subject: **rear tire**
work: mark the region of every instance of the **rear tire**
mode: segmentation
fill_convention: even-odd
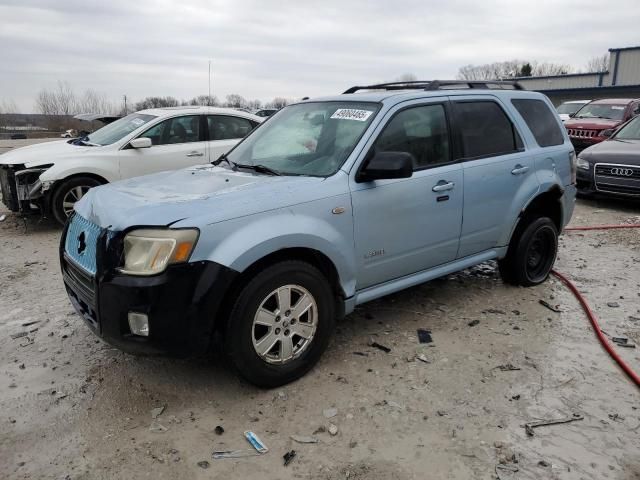
[[[274,264],[259,273],[244,286],[235,301],[225,333],[224,348],[233,365],[244,378],[255,385],[266,388],[276,387],[290,382],[302,376],[314,366],[328,345],[335,323],[335,296],[332,288],[325,276],[312,265],[302,261],[292,260]]]
[[[91,177],[86,177],[75,177],[65,181],[57,187],[52,197],[51,208],[52,213],[55,219],[59,224],[64,225],[68,217],[73,210],[74,204],[83,197],[90,188],[101,185],[101,182]]]
[[[543,283],[548,277],[555,262],[558,248],[558,230],[553,221],[548,217],[524,217],[522,221],[522,227],[518,226],[509,247],[506,257],[498,262],[500,274],[505,283],[523,286],[534,286]]]

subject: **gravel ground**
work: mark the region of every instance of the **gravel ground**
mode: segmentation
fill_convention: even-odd
[[[574,298],[556,279],[531,289],[508,287],[499,280],[493,262],[363,305],[339,324],[333,342],[316,368],[299,381],[277,390],[260,390],[237,378],[217,355],[188,360],[130,357],[95,339],[74,312],[63,290],[57,256],[60,231],[54,224],[22,219],[1,209],[7,216],[0,226],[0,466],[6,479],[218,478],[305,479],[625,479],[640,479],[640,398],[638,390],[604,352]],[[607,334],[640,343],[640,232],[633,230],[563,234],[557,269],[569,275],[587,296]],[[572,225],[640,222],[640,207],[622,203],[579,200]],[[213,460],[212,450],[247,449],[243,431],[254,431],[270,449],[261,457]],[[536,429],[534,438],[525,435],[525,422],[566,417],[576,413],[585,417],[581,421]],[[640,371],[639,349],[617,348],[636,371]],[[431,329],[433,344],[418,344],[416,329]],[[318,443],[304,445],[291,439],[291,435],[314,436]],[[390,354],[368,346],[371,338],[391,349]],[[293,448],[298,455],[285,467],[282,456]],[[538,303],[541,298],[562,310],[557,314]],[[151,416],[155,407],[165,407],[155,420]],[[334,408],[337,415],[327,419],[323,411]],[[338,428],[336,436],[328,433],[332,424]]]

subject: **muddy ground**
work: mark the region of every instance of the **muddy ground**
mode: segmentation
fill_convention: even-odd
[[[73,310],[63,290],[57,256],[60,231],[55,225],[9,215],[0,225],[0,477],[4,479],[207,479],[211,478],[310,479],[633,479],[640,478],[640,393],[601,348],[577,302],[555,278],[533,289],[504,286],[491,263],[363,305],[339,324],[333,342],[317,367],[301,380],[277,390],[259,390],[236,377],[216,355],[190,360],[139,358],[120,353],[94,337]],[[563,234],[557,269],[569,275],[586,294],[607,333],[640,343],[640,233],[636,230]],[[640,207],[619,202],[578,200],[573,225],[640,222]],[[249,448],[242,435],[246,429],[255,432],[271,450],[260,457],[214,460],[211,451]],[[581,421],[535,429],[535,437],[528,437],[523,426],[528,421],[566,417],[575,413],[585,417]],[[640,372],[640,349],[616,348],[635,369]],[[416,329],[431,329],[433,344],[418,344]],[[317,444],[296,444],[290,435],[315,436]],[[294,448],[298,455],[285,467],[281,456]],[[368,346],[371,338],[391,349],[390,354]],[[540,298],[561,308],[558,314],[539,304]],[[152,409],[163,406],[164,410],[153,422]],[[337,408],[335,417],[325,418],[324,410]],[[339,429],[334,437],[328,431],[331,423]]]

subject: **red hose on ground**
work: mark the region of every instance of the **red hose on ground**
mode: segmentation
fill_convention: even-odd
[[[568,227],[563,230],[565,231],[576,231],[599,230],[617,229],[634,228],[640,228],[640,224],[622,224],[620,225],[608,225],[586,226],[582,226]]]
[[[564,275],[552,269],[552,274],[556,277],[569,288],[578,300],[589,319],[595,331],[596,335],[605,349],[609,354],[618,364],[622,369],[634,382],[640,388],[640,376],[633,371],[622,359],[614,349],[613,345],[609,342],[601,330],[595,315],[582,295],[574,284]],[[569,227],[564,229],[566,231],[577,231],[600,230],[635,228],[640,228],[640,224],[622,224],[618,225],[605,225]]]

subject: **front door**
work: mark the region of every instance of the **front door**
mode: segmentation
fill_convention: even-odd
[[[452,261],[456,258],[462,219],[463,191],[463,178],[461,165],[453,161],[448,120],[448,103],[439,98],[439,103],[417,104],[398,108],[389,114],[389,119],[369,150],[365,160],[378,151],[398,151],[410,153],[414,160],[414,172],[411,178],[356,183],[353,174],[351,182],[355,243],[358,265],[357,289],[359,290]]]
[[[207,147],[202,126],[205,117],[199,115],[189,115],[170,118],[151,127],[137,138],[145,137],[152,139],[152,146],[148,148],[135,149],[128,146],[120,150],[120,172],[121,178],[128,178],[162,171],[179,169],[200,164],[207,163]]]

